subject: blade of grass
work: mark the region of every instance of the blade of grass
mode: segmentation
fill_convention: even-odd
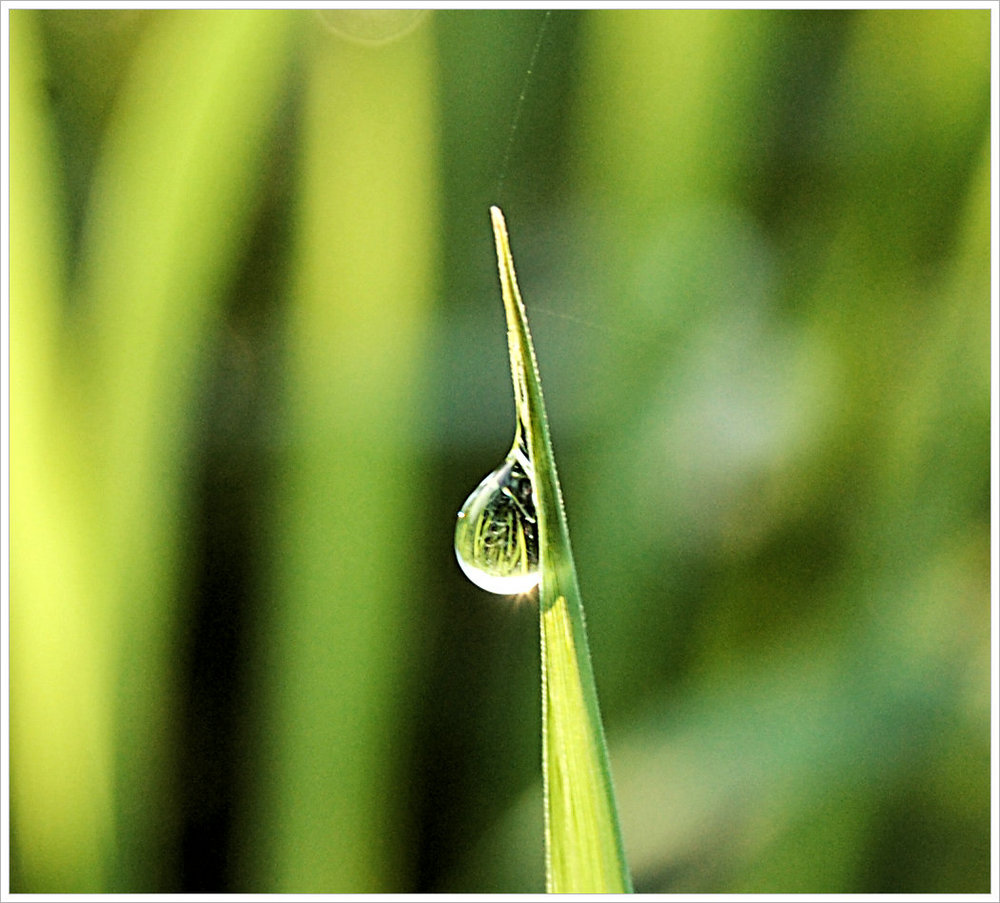
[[[105,656],[116,668],[115,733],[116,862],[113,889],[160,890],[163,850],[174,832],[173,739],[182,583],[192,526],[189,505],[202,379],[225,295],[247,246],[262,173],[292,55],[295,17],[286,11],[179,11],[152,13],[112,111],[91,187],[81,251],[77,308],[87,316],[71,350],[78,356],[77,392],[95,399],[87,439],[78,449],[81,485],[101,546],[92,563],[103,589],[98,598],[108,621]]]
[[[582,602],[579,591],[561,493],[552,450],[537,364],[524,307],[518,288],[503,213],[496,207],[490,208],[505,312],[518,417],[527,428],[529,451],[534,467],[541,574],[539,603],[540,611],[543,718],[543,766],[547,891],[556,893],[631,892],[631,883],[625,860],[586,633]]]
[[[408,884],[406,742],[411,701],[407,694],[419,653],[419,618],[413,617],[414,575],[419,567],[419,534],[400,527],[419,522],[429,488],[419,463],[426,331],[434,295],[435,228],[413,228],[435,221],[435,90],[433,30],[424,24],[397,40],[374,47],[342,40],[312,15],[305,22],[301,57],[304,85],[297,151],[297,195],[285,341],[284,446],[277,463],[274,541],[267,578],[269,602],[261,633],[263,734],[259,751],[259,797],[246,814],[247,886],[277,892],[385,892]]]
[[[10,743],[12,843],[11,889],[16,892],[100,892],[107,878],[113,829],[112,796],[113,753],[110,721],[112,688],[101,607],[88,566],[93,533],[73,479],[75,440],[81,406],[67,404],[66,367],[60,357],[63,308],[67,292],[65,206],[59,187],[57,145],[45,87],[47,75],[39,11],[17,9],[10,14],[10,325],[11,333],[10,456],[11,551],[10,618]]]

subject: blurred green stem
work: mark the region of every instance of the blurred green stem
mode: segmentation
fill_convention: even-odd
[[[400,729],[409,708],[401,692],[418,657],[413,590],[426,487],[418,463],[425,332],[434,294],[435,123],[432,32],[424,24],[392,43],[373,47],[344,40],[311,18],[303,53],[306,71],[293,272],[286,343],[288,443],[278,479],[277,537],[270,577],[273,593],[264,634],[266,731],[259,809],[250,814],[254,861],[247,865],[252,887],[284,892],[375,892],[396,890],[405,862],[406,781],[399,768],[405,751]]]
[[[162,880],[151,865],[171,835],[172,774],[178,580],[188,547],[182,512],[188,497],[190,456],[200,408],[198,394],[220,307],[248,239],[262,169],[290,59],[292,13],[266,11],[181,11],[159,14],[148,26],[111,120],[93,184],[83,248],[82,307],[93,319],[86,353],[93,364],[91,389],[98,401],[92,448],[85,450],[95,478],[88,487],[103,530],[102,578],[114,609],[118,695],[117,700],[119,858],[116,887],[160,889]]]
[[[113,738],[109,702],[112,683],[106,623],[88,562],[94,552],[91,529],[74,482],[74,451],[79,447],[76,418],[82,413],[68,400],[59,353],[63,336],[61,318],[66,296],[64,205],[57,188],[58,158],[44,91],[45,77],[36,11],[16,10],[10,13],[10,328],[15,337],[10,350],[11,399],[10,404],[11,549],[10,624],[10,723],[11,815],[13,823],[12,891],[99,892],[106,887],[113,830],[112,799]]]

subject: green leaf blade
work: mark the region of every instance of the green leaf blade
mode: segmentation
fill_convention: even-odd
[[[518,288],[504,217],[498,207],[490,208],[506,317],[517,417],[526,430],[530,457],[533,464],[541,575],[539,591],[543,716],[543,765],[547,891],[557,893],[624,893],[632,890],[624,854],[586,634],[584,616],[535,355],[525,310]]]
[[[544,686],[544,748],[545,775],[547,891],[555,893],[623,893],[631,891],[618,832],[614,801],[600,724],[592,719],[575,640],[574,619],[565,596],[559,596],[541,614]]]

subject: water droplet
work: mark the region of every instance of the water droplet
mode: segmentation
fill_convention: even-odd
[[[511,451],[499,468],[484,479],[468,498],[458,515],[455,534],[455,550],[459,565],[470,580],[484,590],[499,594],[520,594],[529,592],[539,581],[537,518],[533,498],[533,467],[519,436]]]

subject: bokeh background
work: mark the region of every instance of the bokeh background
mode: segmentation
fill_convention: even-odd
[[[627,851],[637,890],[649,892],[988,892],[990,885],[990,244],[990,11],[974,11],[278,11],[11,11],[10,16],[11,637],[10,642],[11,889],[17,891],[535,892],[543,887],[537,611],[532,600],[488,596],[463,580],[451,551],[454,516],[467,494],[507,451],[514,418],[488,205],[502,204],[535,337],[584,600]]]

